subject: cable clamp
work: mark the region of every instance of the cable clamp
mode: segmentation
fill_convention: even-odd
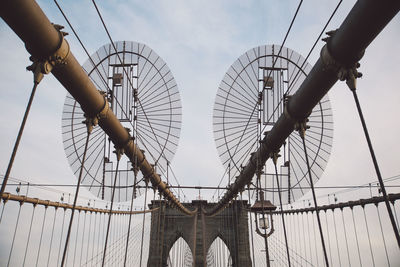
[[[108,100],[107,99],[106,92],[102,91],[99,91],[102,96],[103,96],[104,100],[104,104],[102,108],[98,113],[96,116],[99,121],[100,121],[108,117],[108,113],[110,109]]]
[[[280,153],[279,155],[279,150],[275,151],[270,153],[270,157],[273,161],[275,166],[277,163],[277,161],[279,157],[281,157]]]
[[[306,118],[304,120],[296,122],[294,128],[297,132],[298,131],[301,138],[304,139],[306,130],[310,128],[311,127],[307,125],[307,123],[309,120],[310,119]]]
[[[329,51],[328,47],[326,44],[321,51],[320,57],[326,68],[326,69],[331,70],[337,73],[337,78],[342,81],[346,80],[347,86],[352,90],[356,90],[356,79],[362,77],[362,73],[357,70],[360,66],[359,62],[352,64],[345,64],[341,63],[335,59]],[[360,59],[364,52],[361,53]],[[329,36],[328,38],[327,40],[329,40]]]
[[[115,146],[114,145],[115,150],[112,152],[115,153],[118,161],[119,161],[124,153],[125,149],[124,151],[124,148],[119,148]]]
[[[297,121],[297,119],[293,116],[292,115],[289,111],[288,109],[289,103],[292,97],[292,95],[287,95],[285,94],[283,98],[284,115],[290,120],[295,121]]]
[[[89,133],[91,133],[93,129],[93,127],[97,126],[99,122],[100,121],[106,118],[110,109],[109,106],[108,102],[105,96],[105,92],[99,91],[102,96],[103,96],[104,100],[104,104],[100,111],[95,115],[94,116],[90,116],[86,114],[84,114],[85,119],[86,118],[82,123],[86,124],[88,132]]]

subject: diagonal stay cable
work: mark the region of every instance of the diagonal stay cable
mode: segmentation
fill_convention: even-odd
[[[88,52],[85,46],[81,40],[77,33],[72,25],[61,7],[57,1],[58,0],[54,0],[54,2],[58,8],[60,12],[63,16],[65,20],[73,32],[78,41],[88,57],[93,66],[95,67],[96,65],[90,54]],[[105,80],[103,76],[100,72],[97,67],[95,69],[98,75],[102,81],[109,91],[112,91],[108,84]],[[123,109],[121,104],[117,98],[114,98],[117,104],[121,109],[125,116],[128,117],[128,115],[124,109]],[[132,126],[133,128],[133,126],[132,122],[130,122]]]
[[[292,83],[289,85],[287,91],[284,93],[288,94],[290,93],[295,80],[297,80],[296,79],[302,68],[305,64],[312,53],[321,37],[325,31],[327,27],[336,13],[341,4],[343,0],[340,0],[336,7],[329,18],[325,25],[321,31],[319,35],[316,39],[314,43],[306,57],[304,61],[298,70],[294,78]],[[273,112],[274,114],[282,102],[283,99],[281,99],[275,108]],[[264,126],[263,131],[265,130],[266,126]]]
[[[119,54],[109,32],[102,16],[99,9],[98,8],[96,3],[95,0],[92,0],[92,2],[102,23],[103,27],[104,28],[109,39],[116,53],[116,55],[118,59],[121,63],[123,62]],[[162,156],[165,158],[164,151],[166,144],[163,149],[162,146],[158,140],[157,135],[156,135],[152,126],[144,110],[143,111],[143,112],[148,123],[153,133],[160,148],[162,149],[161,154],[159,158]],[[129,82],[133,89],[133,85],[131,79],[127,78]],[[140,101],[141,100],[138,100],[139,104],[143,110],[143,107]],[[126,69],[123,69],[128,78],[129,76],[127,73]],[[158,160],[159,159],[157,159],[156,164]]]
[[[280,54],[289,34],[291,30],[298,13],[301,6],[303,2],[303,0],[301,0],[299,3],[295,13],[292,19],[289,27],[286,33],[279,50],[278,55]],[[243,135],[245,131],[249,122],[257,107],[258,103],[256,103],[251,113],[250,117],[243,133]],[[239,145],[241,142],[239,141],[236,146],[233,154],[235,154]],[[278,57],[276,57],[273,63],[272,67],[273,69],[278,59]],[[272,70],[270,70],[268,74],[268,76],[271,74]],[[264,126],[263,131],[264,131],[266,126]],[[273,111],[275,112],[277,108]],[[234,163],[235,165],[237,164],[235,163]]]

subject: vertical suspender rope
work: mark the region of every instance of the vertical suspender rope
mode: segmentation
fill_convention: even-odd
[[[397,241],[398,247],[400,247],[400,237],[398,228],[396,226],[395,220],[393,214],[389,201],[385,187],[381,174],[372,144],[366,124],[361,107],[359,102],[358,97],[356,92],[355,79],[354,75],[351,75],[347,82],[349,87],[352,92],[360,119],[368,146],[373,163],[377,176],[382,194],[384,198],[389,217],[391,222],[394,233]]]
[[[250,217],[250,223],[251,239],[252,251],[252,255],[253,259],[252,266],[255,266],[255,260],[254,247],[253,230],[253,224],[251,212],[249,213]],[[248,184],[248,193],[249,201],[249,205],[251,205],[251,198],[250,187]]]
[[[352,215],[353,226],[356,239],[357,249],[358,255],[360,266],[362,266],[362,263],[360,251],[358,237],[357,230],[355,222],[353,207],[350,207]]]
[[[47,266],[49,266],[50,259],[52,247],[53,238],[55,225],[57,214],[58,207],[55,207],[54,211],[54,215],[52,227],[50,242],[49,249],[48,257],[47,262]]]
[[[37,204],[33,204],[32,216],[31,217],[30,225],[28,233],[28,238],[26,244],[24,255],[23,264],[22,266],[25,266],[26,257],[29,245],[31,234],[32,226],[35,213],[36,207]]]
[[[314,242],[315,247],[316,257],[317,266],[321,266],[319,264],[318,254],[317,243],[316,232],[315,225],[315,221],[313,215],[313,211],[311,212],[312,226],[313,230]]]
[[[130,208],[129,220],[128,227],[128,231],[126,241],[125,251],[124,260],[124,266],[126,266],[127,256],[128,249],[129,243],[130,232],[131,226],[132,212],[133,208],[134,196],[135,192],[133,191],[135,190],[133,186],[132,189],[132,196]],[[136,162],[135,163],[134,170],[134,177],[135,175],[134,181],[136,181],[137,172],[136,171]],[[136,157],[137,158],[135,155],[135,161],[136,161]]]
[[[79,266],[82,266],[82,256],[84,248],[83,247],[85,234],[86,230],[85,232],[86,225],[87,211],[84,211],[84,221],[82,233],[81,246],[79,260]],[[90,228],[89,231],[90,233]]]
[[[66,255],[68,248],[69,240],[72,228],[72,226],[75,210],[76,205],[80,187],[82,177],[83,169],[86,157],[87,148],[88,148],[89,139],[92,127],[89,126],[91,122],[90,122],[88,118],[86,121],[87,125],[87,136],[85,144],[84,152],[83,153],[80,171],[79,176],[77,183],[76,190],[74,198],[73,207],[72,206],[70,221],[67,233],[64,249],[63,255],[61,263],[61,267],[63,267],[65,263]]]
[[[144,211],[143,213],[142,227],[141,240],[140,256],[139,267],[143,266],[142,265],[143,247],[144,239],[144,231],[146,214]],[[143,211],[147,210],[146,209],[147,198],[148,186],[149,181],[145,179],[146,186],[145,191],[145,196],[144,200]]]
[[[111,201],[109,214],[105,240],[103,252],[102,267],[104,267],[106,255],[107,246],[110,228],[111,223],[112,211],[113,206],[114,202],[114,197],[115,193],[116,183],[118,175],[118,172],[120,160],[122,154],[120,150],[118,148],[116,151],[117,159],[117,163],[115,173],[114,184],[112,190],[112,192]]]
[[[340,208],[342,220],[344,231],[345,240],[346,244],[346,248],[348,260],[349,267],[351,266],[350,257],[348,242],[347,235],[346,227],[343,213],[343,208]]]
[[[96,233],[97,225],[97,219],[98,215],[96,211],[94,214],[95,218],[94,225],[93,237],[91,253],[90,255],[89,253],[87,254],[91,256],[88,256],[88,258],[92,263],[94,260],[94,249],[95,245],[94,245],[96,241],[96,236],[98,236],[100,235]],[[99,229],[100,227],[100,219],[99,221]],[[101,217],[101,214],[100,215]]]
[[[385,253],[388,265],[389,267],[390,265],[390,263],[387,250],[386,242],[383,230],[382,223],[379,210],[378,203],[375,203],[375,206],[376,208],[379,221],[380,228],[383,241]]]
[[[57,259],[57,264],[58,266],[60,254],[62,242],[63,233],[64,229],[65,217],[66,210],[64,207],[63,218],[61,230],[60,240],[59,245],[59,249]],[[24,260],[25,262],[25,258],[24,256]],[[26,256],[26,253],[25,254]]]
[[[36,261],[36,265],[34,266],[38,266],[39,259],[40,255],[42,240],[43,235],[44,227],[46,220],[46,218],[48,206],[46,204],[45,209],[45,210],[42,224],[40,238],[38,250]]]
[[[8,267],[10,264],[10,262],[13,250],[15,238],[18,227],[20,216],[21,209],[23,204],[23,202],[20,202],[17,218],[14,231],[11,247],[8,259],[7,266]]]
[[[81,212],[82,211],[78,210],[78,223],[76,228],[75,241],[74,252],[72,260],[73,267],[74,267],[76,256],[76,251],[78,243],[78,235],[80,226],[80,222]],[[66,264],[67,266],[68,260],[68,256],[67,254]]]
[[[267,235],[266,228],[264,228],[264,242],[265,246],[266,262],[267,267],[270,267],[270,259],[268,243],[268,239]],[[260,172],[261,171],[257,170],[257,184],[258,190],[262,190],[261,185],[260,176]],[[264,205],[264,201],[262,198],[261,202],[262,210],[262,218],[265,224],[265,218]],[[256,217],[255,220],[259,219],[255,216]],[[256,222],[256,226],[257,228],[257,224]]]
[[[311,243],[311,239],[309,227],[310,227],[308,212],[306,212],[305,215],[306,216],[307,228],[308,241],[310,253],[310,261],[312,262],[313,255],[312,254]]]
[[[3,194],[5,190],[8,180],[13,164],[19,145],[24,129],[31,107],[36,90],[38,85],[42,79],[43,77],[43,73],[41,73],[41,64],[36,62],[26,69],[31,70],[32,70],[34,74],[34,83],[28,103],[23,117],[15,143],[13,149],[3,181],[0,191],[0,199],[2,199]]]
[[[4,212],[5,207],[7,200],[3,200],[3,205],[0,217],[0,223],[1,223]],[[1,197],[0,199],[0,204],[1,202]]]
[[[369,230],[368,223],[366,217],[365,207],[363,204],[362,206],[364,218],[365,223],[366,227],[368,240],[370,252],[371,253],[371,257],[373,265],[374,267],[375,265],[375,261],[372,248],[371,240]]]
[[[290,259],[289,248],[287,237],[285,221],[283,210],[283,208],[281,192],[279,181],[277,166],[277,162],[278,154],[276,153],[274,153],[272,159],[273,157],[273,160],[275,171],[277,185],[278,193],[279,198],[281,215],[282,219],[282,223],[284,235],[285,240],[287,257],[288,265],[290,267],[291,265]]]
[[[394,216],[396,220],[396,224],[398,229],[399,229],[399,221],[397,215],[395,204],[395,203],[394,199],[393,201],[391,201],[393,207],[394,215]],[[1,222],[1,218],[0,220]]]
[[[306,120],[304,123],[300,123],[299,132],[301,139],[302,139],[303,147],[305,155],[307,167],[308,168],[309,182],[311,187],[314,204],[316,211],[317,220],[318,224],[321,241],[322,246],[324,255],[325,262],[327,267],[329,267],[329,263],[327,255],[322,227],[320,218],[319,214],[319,210],[316,197],[314,186],[311,174],[311,169],[308,156],[306,143],[305,142],[305,131],[307,127],[305,124]]]
[[[332,217],[334,225],[334,229],[336,241],[337,249],[337,253],[339,262],[339,266],[342,266],[341,261],[341,259],[340,254],[341,254],[339,250],[339,243],[338,241],[337,230],[335,216],[335,211],[336,210],[332,209]]]
[[[88,232],[89,230],[87,242],[86,254],[86,258],[85,262],[87,263],[89,259],[88,254],[89,256],[90,244],[94,245],[90,241],[91,235],[92,219],[93,216],[92,215],[96,216],[91,210],[90,213],[89,227]]]
[[[332,264],[332,252],[331,248],[330,235],[329,231],[330,229],[328,225],[327,212],[327,210],[325,210],[325,220],[327,233],[328,241],[329,255],[329,259]]]

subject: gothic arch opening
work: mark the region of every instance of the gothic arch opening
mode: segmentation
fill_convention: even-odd
[[[170,267],[192,267],[193,263],[193,257],[192,252],[189,246],[185,240],[181,237],[179,237],[175,242],[171,248],[169,252],[169,254],[167,262],[167,266]]]
[[[207,253],[207,267],[227,266],[231,267],[232,265],[232,260],[230,252],[225,242],[219,237],[217,237],[213,242],[209,248],[208,252]]]

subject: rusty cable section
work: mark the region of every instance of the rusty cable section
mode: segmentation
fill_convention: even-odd
[[[133,139],[114,114],[110,109],[106,97],[100,92],[99,92],[70,50],[67,42],[63,37],[65,33],[60,32],[61,26],[52,24],[35,1],[31,0],[7,0],[2,2],[2,6],[0,14],[3,19],[25,44],[28,51],[36,61],[40,62],[46,67],[45,72],[51,71],[56,78],[75,99],[81,105],[86,117],[94,119],[108,136],[113,143],[116,149],[123,151],[126,156],[134,163],[137,158],[138,165],[146,180],[150,180],[154,188],[158,190],[172,206],[177,208],[187,215],[193,215],[194,212],[189,210],[183,206],[162,180],[159,174],[156,173],[154,167],[147,161],[143,151],[136,146]]]
[[[299,208],[301,209],[284,210],[283,212],[279,211],[273,211],[270,213],[275,214],[291,214],[306,213],[318,211],[325,211],[339,209],[347,208],[348,207],[352,209],[353,208],[357,206],[359,206],[364,207],[365,205],[372,204],[377,205],[382,202],[385,202],[385,197],[381,196],[379,197],[373,197],[366,199],[360,199],[355,201],[351,201],[332,204],[319,206],[320,207]],[[388,198],[391,203],[394,204],[395,201],[400,199],[400,193],[395,193],[397,194],[388,194]]]
[[[45,200],[37,198],[33,198],[22,195],[16,195],[9,193],[5,192],[2,197],[4,204],[9,200],[14,201],[18,201],[21,205],[24,203],[30,203],[34,205],[41,205],[46,207],[50,207],[68,209],[73,209],[73,205],[66,203],[57,202],[48,200]],[[81,206],[75,206],[75,210],[87,212],[92,212],[96,213],[109,214],[111,209],[104,209]],[[151,209],[142,211],[134,211],[112,210],[110,214],[130,214],[134,215],[137,214],[150,213],[157,210],[158,208]]]
[[[324,39],[327,43],[322,49],[320,57],[313,67],[309,74],[295,94],[287,98],[285,105],[284,112],[270,131],[265,133],[265,137],[260,142],[260,146],[257,151],[252,154],[249,160],[235,180],[230,186],[216,207],[208,211],[207,215],[216,214],[224,208],[241,192],[245,191],[245,186],[250,184],[258,166],[263,166],[273,153],[277,153],[289,135],[293,132],[296,124],[301,123],[306,119],[313,109],[344,73],[359,66],[358,62],[364,54],[365,50],[374,39],[398,12],[400,8],[400,1],[382,0],[384,1],[367,0],[362,1],[357,1],[352,9],[343,22],[339,29],[327,33],[329,37]],[[373,16],[374,20],[370,20]]]

